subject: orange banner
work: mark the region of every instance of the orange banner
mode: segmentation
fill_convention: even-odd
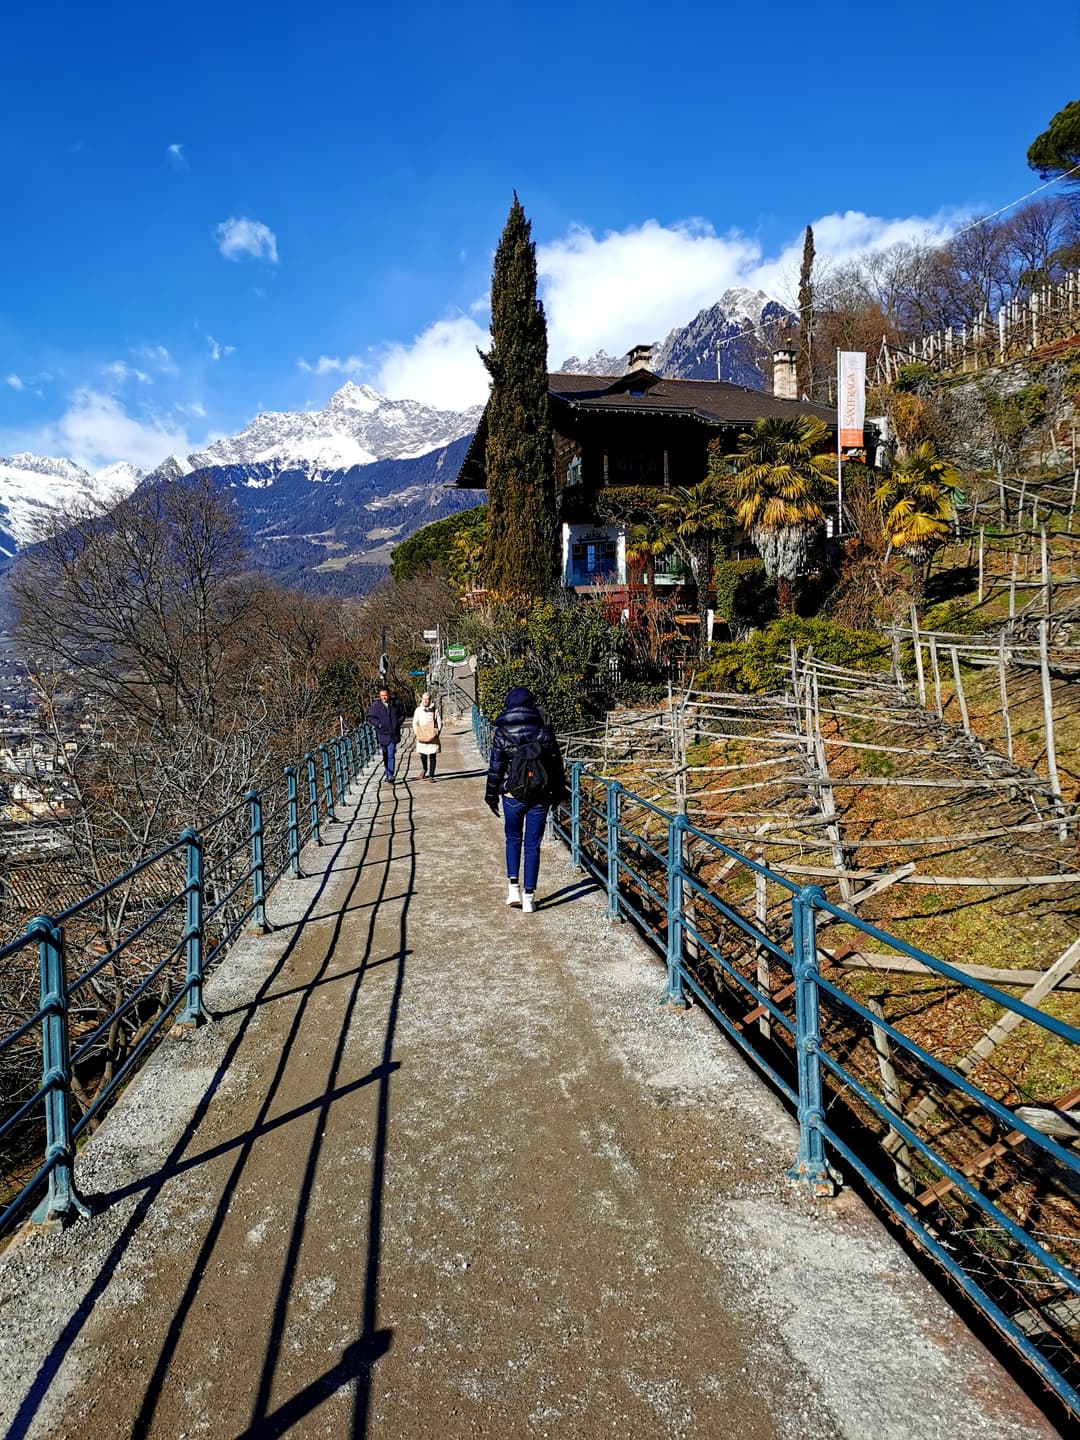
[[[841,448],[862,448],[864,443],[866,356],[864,352],[838,352],[838,443]]]

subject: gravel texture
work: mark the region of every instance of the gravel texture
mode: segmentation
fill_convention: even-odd
[[[78,1180],[97,1213],[57,1237],[27,1233],[0,1259],[0,1428],[13,1437],[367,1436],[663,1436],[1034,1440],[1055,1434],[852,1194],[815,1204],[782,1181],[797,1148],[794,1123],[702,1014],[661,1008],[661,968],[628,928],[609,924],[592,886],[574,873],[561,846],[545,843],[537,914],[506,909],[499,825],[481,805],[480,763],[465,726],[448,726],[436,785],[410,777],[391,788],[368,776],[323,845],[304,854],[309,879],[282,882],[271,897],[272,933],[243,940],[207,989],[213,1023],[163,1044],[81,1156]]]

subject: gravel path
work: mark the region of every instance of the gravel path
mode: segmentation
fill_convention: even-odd
[[[657,1006],[662,970],[628,929],[612,925],[560,846],[545,845],[537,914],[505,909],[499,824],[480,805],[480,763],[465,727],[447,726],[438,784],[408,779],[391,788],[370,777],[324,845],[303,857],[310,879],[280,884],[271,901],[272,934],[243,941],[207,990],[215,1023],[165,1042],[82,1156],[79,1179],[99,1213],[56,1238],[27,1234],[0,1260],[0,1424],[11,1437],[338,1437],[592,1436],[1034,1440],[1054,1434],[853,1196],[816,1206],[782,1183],[797,1146],[793,1122],[700,1013],[672,1014]]]

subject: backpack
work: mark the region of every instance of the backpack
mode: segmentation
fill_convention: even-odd
[[[504,786],[504,792],[525,805],[533,805],[546,802],[549,798],[551,789],[549,773],[541,742],[534,739],[517,744],[509,755]]]

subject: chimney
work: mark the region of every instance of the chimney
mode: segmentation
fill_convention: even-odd
[[[632,348],[626,356],[626,373],[630,373],[638,369],[647,369],[651,360],[653,346],[649,344],[639,344]]]
[[[798,400],[798,393],[796,370],[796,350],[792,348],[779,348],[773,354],[773,394],[778,398]]]

